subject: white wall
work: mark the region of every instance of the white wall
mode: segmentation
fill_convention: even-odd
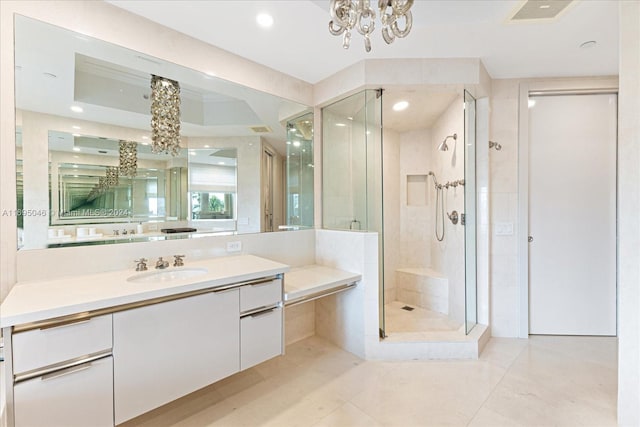
[[[618,165],[619,219],[619,310],[618,413],[618,423],[623,426],[640,426],[640,222],[638,214],[640,210],[640,47],[640,1],[620,1],[620,72]]]
[[[492,234],[490,240],[490,292],[491,308],[490,321],[492,335],[498,337],[518,337],[519,300],[518,295],[517,270],[518,260],[516,231],[518,227],[517,209],[518,205],[518,110],[519,80],[494,80],[492,86],[490,126],[490,140],[500,143],[503,148],[499,151],[492,150],[489,154],[490,176],[490,191],[489,195],[491,232],[495,232],[496,225],[501,223],[513,226],[514,233],[507,236],[498,236]]]
[[[404,246],[401,242],[401,206],[403,193],[401,184],[400,159],[400,136],[397,132],[387,129],[383,129],[383,207],[384,229],[384,301],[388,303],[396,300],[396,272],[405,256],[401,252]]]
[[[18,252],[17,261],[18,281],[23,282],[63,276],[88,274],[127,269],[133,272],[136,264],[134,260],[144,257],[148,259],[151,265],[159,256],[170,260],[174,254],[186,254],[185,265],[191,260],[205,259],[209,257],[224,256],[238,254],[250,254],[260,256],[295,267],[315,263],[315,230],[294,231],[224,236],[211,236],[187,239],[142,242],[108,245],[29,250]],[[226,242],[242,241],[242,251],[238,253],[226,253]]]
[[[436,152],[432,139],[432,132],[429,128],[401,133],[400,136],[400,164],[399,168],[400,196],[399,200],[400,208],[400,253],[399,268],[408,268],[431,267],[431,247],[436,238],[434,230],[436,195],[431,177],[427,176],[428,172],[434,169]],[[420,194],[416,194],[416,201],[408,201],[408,186],[414,186],[417,193],[421,193],[424,184],[424,205],[420,199]],[[420,182],[411,184],[407,183],[408,175],[415,175],[426,178],[424,183]],[[437,175],[439,180],[441,175]]]
[[[374,233],[328,230],[316,230],[316,264],[323,265],[361,274],[363,279],[354,289],[322,298],[316,301],[316,334],[329,340],[362,358],[367,358],[369,343],[377,343],[379,334],[378,313],[378,234]]]

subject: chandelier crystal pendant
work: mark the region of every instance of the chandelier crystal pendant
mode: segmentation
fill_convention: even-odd
[[[107,167],[106,170],[106,185],[110,187],[113,187],[118,186],[119,182],[119,168],[117,167]]]
[[[160,153],[169,153],[173,156],[179,155],[180,149],[180,87],[178,82],[159,76],[151,75],[151,128],[152,152],[157,154]]]
[[[370,34],[375,30],[376,11],[371,7],[369,0],[330,0],[330,14],[332,19],[329,23],[329,30],[332,35],[343,35],[343,48],[348,49],[351,41],[351,33],[354,28],[364,37],[365,50],[370,53],[371,49]],[[391,44],[396,38],[403,38],[408,35],[412,27],[412,15],[410,10],[415,0],[378,0],[378,7],[382,28],[382,36],[386,43]],[[399,27],[404,17],[404,28]]]
[[[115,169],[119,171],[119,176],[124,176],[132,178],[136,176],[137,172],[137,144],[135,141],[131,141],[119,140],[119,167]]]

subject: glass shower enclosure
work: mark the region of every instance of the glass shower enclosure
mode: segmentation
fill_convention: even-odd
[[[397,310],[409,308],[414,319],[424,316],[416,325],[434,324],[433,319],[450,328],[447,332],[468,334],[477,322],[476,293],[476,230],[475,141],[476,123],[475,100],[467,91],[458,90],[445,96],[436,95],[443,108],[439,124],[404,130],[384,128],[383,90],[365,90],[322,108],[323,176],[323,228],[335,230],[377,232],[379,236],[379,325],[381,338],[397,332],[390,324],[397,319]],[[420,286],[432,286],[428,282],[445,289],[449,299],[436,308],[420,306],[420,296],[409,303],[403,301],[397,285],[407,274],[418,274],[418,280],[405,286],[415,294]],[[444,218],[448,231],[444,242],[436,239],[433,229],[433,215],[436,191],[433,187],[430,171],[434,171],[441,184],[462,183],[445,188],[443,194],[449,204]],[[449,139],[452,149],[444,153],[436,148],[444,137],[457,132],[457,141]],[[460,220],[454,223],[449,215],[454,208],[460,211]],[[450,274],[448,279],[436,271],[433,278],[423,278],[438,268]],[[408,200],[417,194],[419,202]],[[418,240],[422,246],[410,246]],[[401,226],[402,221],[409,223],[409,227]],[[423,293],[436,292],[429,288]],[[424,252],[414,249],[423,246]]]

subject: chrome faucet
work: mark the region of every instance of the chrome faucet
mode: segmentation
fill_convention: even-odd
[[[179,267],[184,266],[184,262],[183,257],[184,259],[185,255],[174,255],[174,261],[173,266],[175,267]]]
[[[169,263],[168,261],[164,261],[162,257],[159,257],[159,258],[156,263],[155,268],[158,269],[165,269],[169,267]]]
[[[146,264],[147,260],[148,259],[142,258],[134,261],[137,263],[136,267],[136,271],[145,271],[148,269]]]

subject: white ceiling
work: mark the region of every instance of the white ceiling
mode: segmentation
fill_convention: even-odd
[[[618,75],[618,0],[576,0],[554,20],[511,22],[507,21],[524,2],[517,0],[416,0],[413,7],[413,31],[404,39],[398,39],[391,45],[385,45],[377,28],[372,41],[372,52],[364,52],[361,35],[354,33],[350,50],[343,49],[341,38],[328,33],[328,0],[242,1],[167,0],[106,0],[114,5],[211,44],[311,83],[315,83],[352,64],[366,58],[430,58],[469,57],[480,58],[493,78],[551,77],[605,75]],[[256,25],[255,16],[262,11],[274,16],[274,27],[265,30]],[[582,50],[579,45],[588,40],[597,40],[597,46]]]

